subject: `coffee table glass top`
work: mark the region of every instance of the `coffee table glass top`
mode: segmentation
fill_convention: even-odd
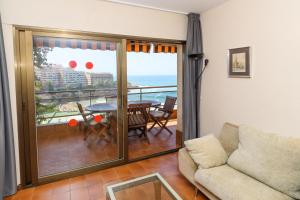
[[[107,200],[131,200],[135,199],[148,200],[183,200],[171,187],[163,178],[158,172],[153,174],[149,175],[123,182],[113,185],[107,187]]]

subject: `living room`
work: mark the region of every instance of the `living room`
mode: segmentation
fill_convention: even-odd
[[[5,200],[92,199],[221,199],[227,200],[254,199],[300,199],[300,129],[297,125],[300,108],[297,89],[300,84],[297,74],[300,58],[297,54],[300,31],[298,25],[300,2],[296,0],[201,0],[177,1],[96,0],[36,1],[0,0],[1,24],[1,85],[0,102],[1,128],[0,197]],[[70,80],[65,78],[70,73]]]

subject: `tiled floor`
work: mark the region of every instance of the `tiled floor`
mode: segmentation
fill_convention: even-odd
[[[108,160],[112,160],[117,158],[118,146],[112,142],[100,141],[96,142],[96,137],[92,136],[86,141],[83,140],[83,132],[77,127],[71,128],[66,125],[52,125],[50,126],[39,127],[37,132],[38,150],[38,158],[39,176],[43,176],[53,174],[70,170]]]
[[[103,200],[106,198],[105,193],[107,185],[129,179],[149,174],[155,172],[159,172],[180,196],[185,200],[206,200],[207,198],[200,193],[197,197],[194,197],[194,187],[179,173],[177,163],[177,153],[173,153],[167,155],[136,162],[117,167],[112,168],[81,176],[64,180],[19,191],[16,195],[7,198],[4,200]]]
[[[86,141],[83,140],[83,132],[77,127],[72,128],[65,125],[53,125],[49,126],[45,126],[37,128],[38,142],[38,152],[39,176],[44,176],[62,172],[105,161],[117,159],[118,153],[118,145],[112,142],[108,142],[101,140],[97,142],[96,138],[92,136]],[[158,135],[156,135],[158,128],[154,128],[148,135],[150,141],[150,145],[145,138],[141,138],[137,136],[130,137],[128,138],[129,148],[129,159],[132,159],[176,148],[176,120],[174,120],[169,122],[168,127],[172,130],[173,134],[172,135],[164,130]]]
[[[164,130],[159,134],[157,136],[156,132],[157,133],[159,129],[155,128],[148,132],[148,136],[150,143],[149,145],[147,141],[147,140],[142,138],[136,137],[129,137],[128,140],[129,149],[128,147],[129,157],[129,159],[133,159],[145,156],[146,155],[152,155],[152,154],[177,148],[176,141],[176,126],[177,122],[178,121],[174,120],[168,123],[168,127],[173,133],[174,134],[170,134],[168,131]],[[128,133],[131,134],[133,133]]]

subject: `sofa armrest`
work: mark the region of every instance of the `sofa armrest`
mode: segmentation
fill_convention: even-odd
[[[185,148],[183,148],[179,150],[178,155],[178,160],[179,170],[182,174],[184,176],[192,183],[195,184],[194,177],[194,175],[198,168],[196,164],[192,159]]]
[[[194,178],[195,173],[198,169],[197,165],[196,164],[192,159],[185,148],[183,148],[178,151],[178,160],[179,170],[184,177],[188,179],[189,183],[190,182],[204,194],[208,199],[213,200],[220,200],[220,199],[210,192],[204,187],[195,181]]]

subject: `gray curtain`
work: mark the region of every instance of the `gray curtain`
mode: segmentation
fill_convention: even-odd
[[[13,132],[12,123],[11,108],[9,90],[9,83],[5,56],[4,45],[1,16],[0,17],[0,199],[2,200],[4,196],[12,195],[16,192],[17,188],[16,177],[16,173],[15,156],[13,138]]]
[[[200,119],[199,113],[200,105],[201,81],[201,77],[197,82],[197,78],[200,74],[202,70],[203,59],[196,60],[190,57],[190,55],[194,54],[203,54],[202,41],[202,33],[200,19],[200,15],[195,13],[189,13],[188,16],[187,39],[186,45],[185,64],[183,72],[184,72],[183,89],[183,126],[184,140],[196,138],[198,134],[200,135]]]

